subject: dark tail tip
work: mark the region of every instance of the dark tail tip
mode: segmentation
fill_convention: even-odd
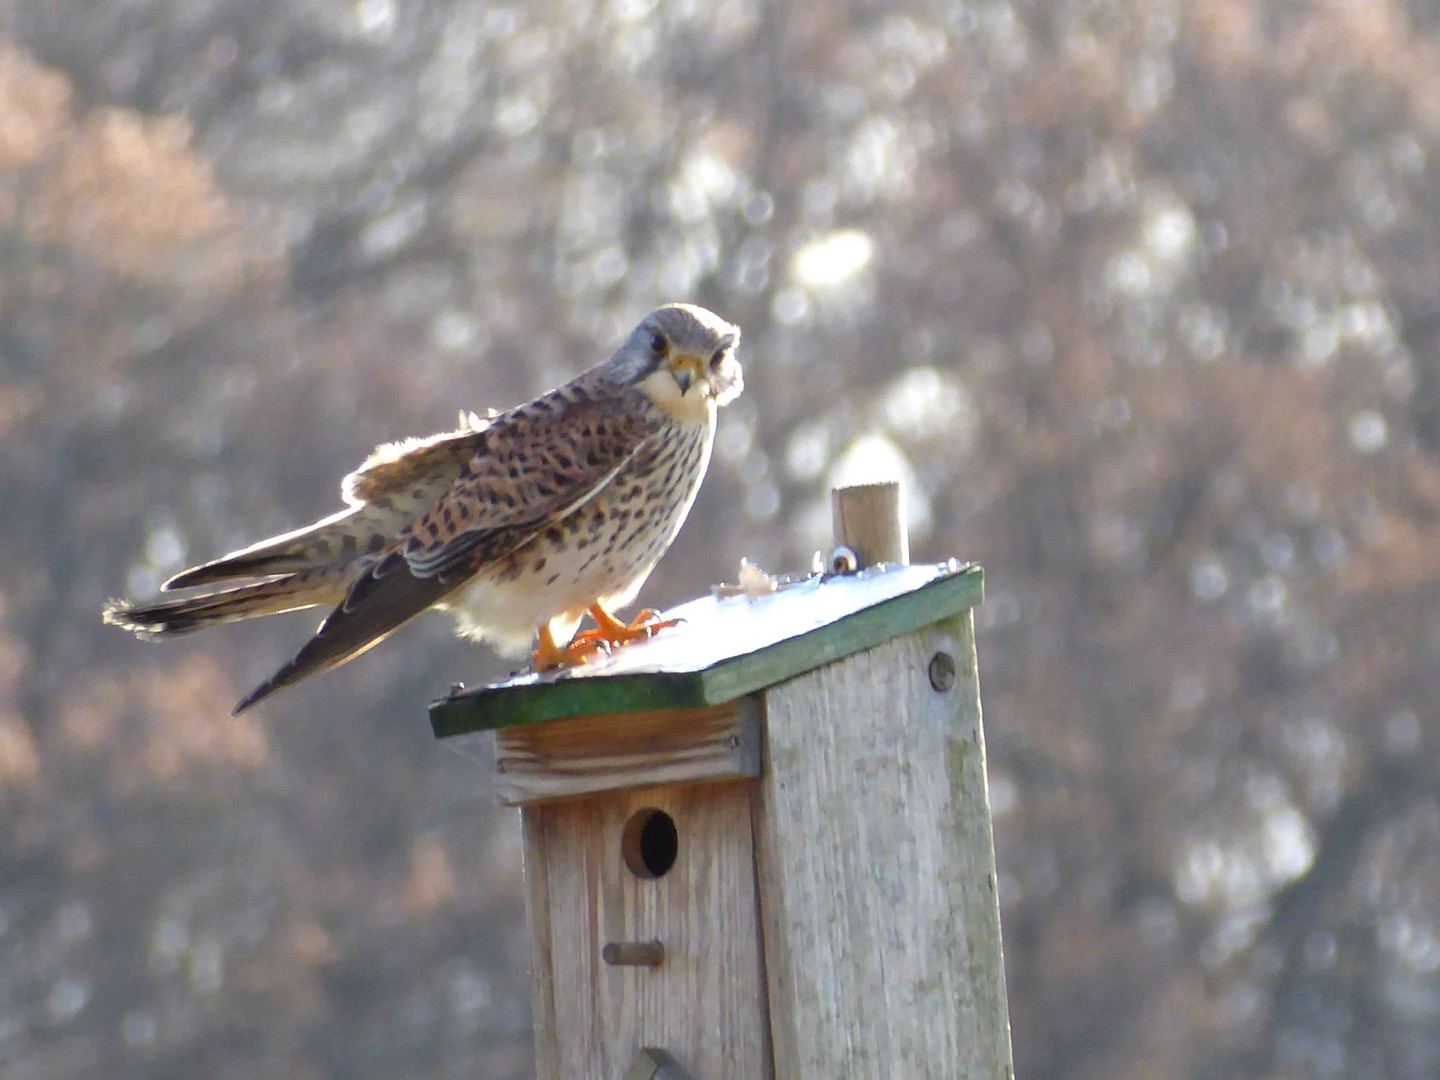
[[[275,680],[271,678],[264,681],[238,702],[232,710],[231,717],[237,717],[270,696],[283,687],[276,685]]]

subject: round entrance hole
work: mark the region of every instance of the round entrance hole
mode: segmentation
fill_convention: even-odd
[[[622,856],[628,869],[639,878],[654,879],[662,877],[674,866],[678,853],[678,835],[673,818],[661,809],[647,808],[635,812],[626,823],[621,840]]]

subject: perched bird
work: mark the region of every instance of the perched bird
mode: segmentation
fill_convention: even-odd
[[[649,610],[627,625],[611,613],[632,600],[682,526],[708,465],[719,408],[740,394],[744,382],[736,355],[739,329],[701,307],[673,303],[649,313],[608,360],[534,400],[501,413],[464,417],[457,431],[381,446],[341,485],[347,508],[314,524],[177,574],[161,587],[165,591],[204,585],[208,592],[145,602],[111,601],[103,619],[145,637],[164,638],[222,623],[320,605],[336,605],[297,655],[236,705],[236,714],[299,680],[347,662],[429,607],[453,611],[461,635],[489,641],[501,653],[519,656],[539,634],[532,660],[538,670],[576,662],[597,649],[644,637],[665,625]],[[587,610],[598,626],[574,636]]]

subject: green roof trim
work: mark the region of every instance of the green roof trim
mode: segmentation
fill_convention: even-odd
[[[983,600],[983,568],[953,561],[936,565],[874,567],[855,575],[811,578],[764,596],[700,597],[665,614],[685,619],[683,625],[617,651],[613,656],[556,674],[518,676],[436,700],[430,706],[431,725],[438,738],[574,716],[716,706],[977,607]]]

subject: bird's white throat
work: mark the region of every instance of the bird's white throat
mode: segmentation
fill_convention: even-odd
[[[702,382],[692,385],[688,392],[682,395],[673,375],[663,368],[650,374],[640,381],[639,386],[649,399],[669,416],[681,422],[703,425],[714,425],[717,406],[714,398]]]

